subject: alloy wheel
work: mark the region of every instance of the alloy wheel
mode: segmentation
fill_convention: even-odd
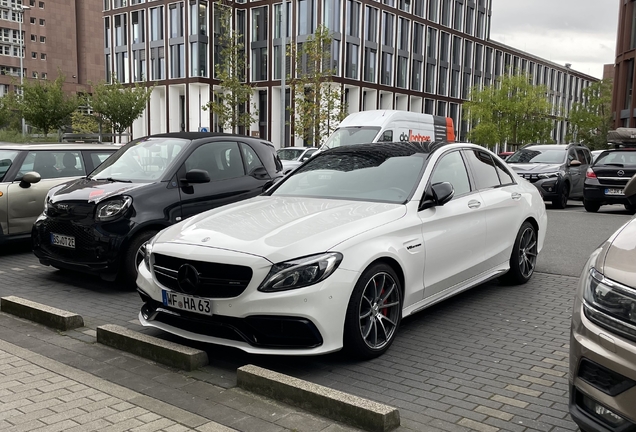
[[[367,346],[372,349],[377,350],[381,349],[391,341],[397,329],[400,313],[400,292],[397,284],[391,275],[385,272],[379,272],[369,279],[363,290],[359,310],[359,329],[363,339]]]
[[[533,228],[527,226],[522,235],[519,244],[519,270],[524,278],[529,278],[532,274],[536,265],[537,255],[537,241],[535,232]]]

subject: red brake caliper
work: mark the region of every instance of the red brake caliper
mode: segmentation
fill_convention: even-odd
[[[387,312],[388,313],[386,308],[384,309],[382,309],[381,313],[385,316],[387,316]],[[382,289],[380,297],[382,297],[383,293],[384,293],[384,289]],[[386,304],[388,300],[389,299],[385,299],[385,301],[381,304]]]

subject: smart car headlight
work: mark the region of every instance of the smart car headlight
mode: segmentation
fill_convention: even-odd
[[[585,281],[583,294],[585,309],[585,313],[588,318],[599,325],[631,339],[636,339],[636,289],[631,288],[605,278],[603,274],[592,268],[589,272]]]
[[[133,201],[131,197],[127,196],[122,197],[106,201],[102,203],[97,207],[96,214],[96,219],[99,221],[107,221],[112,220],[118,217],[126,211],[131,205]]]
[[[274,292],[301,288],[315,284],[327,278],[337,269],[343,258],[343,254],[336,252],[330,252],[296,259],[273,265],[268,275],[258,289],[259,291],[268,292]]]

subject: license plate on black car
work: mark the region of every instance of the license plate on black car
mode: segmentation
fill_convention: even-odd
[[[51,245],[53,245],[62,247],[75,249],[75,238],[71,236],[67,236],[53,233],[50,234],[51,240]]]
[[[170,291],[162,290],[162,301],[164,305],[177,309],[201,314],[208,315],[212,315],[212,305],[210,300],[202,298],[186,295],[179,293]]]
[[[622,189],[610,188],[606,188],[605,191],[605,195],[624,195],[624,190]]]

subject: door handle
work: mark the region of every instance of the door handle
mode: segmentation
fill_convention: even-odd
[[[482,203],[476,200],[472,200],[468,202],[468,207],[472,209],[475,209],[480,207]]]
[[[513,192],[511,195],[511,197],[513,200],[517,200],[521,199],[522,195],[521,194],[517,192]]]

